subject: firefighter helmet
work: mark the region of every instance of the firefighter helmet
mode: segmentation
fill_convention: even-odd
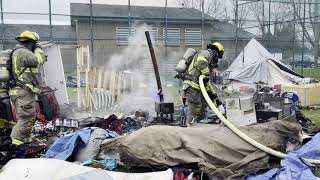
[[[39,36],[36,32],[26,31],[25,31],[21,33],[19,37],[18,35],[15,39],[20,42],[23,42],[28,40],[32,40],[37,42],[37,40],[38,42],[40,38]]]
[[[220,55],[220,57],[221,59],[224,53],[224,48],[222,44],[218,42],[213,42],[215,43],[210,43],[207,45],[207,49],[214,49],[218,51]]]

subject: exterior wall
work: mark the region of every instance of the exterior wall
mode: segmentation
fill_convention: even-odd
[[[141,66],[142,70],[152,72],[152,67],[148,48],[146,47],[144,52],[138,57],[130,57],[130,50],[125,50],[129,46],[121,46],[117,45],[116,36],[116,26],[128,26],[127,22],[122,23],[116,22],[98,21],[94,21],[93,25],[94,43],[94,65],[101,67],[107,65],[111,58],[114,62],[116,60],[110,57],[115,54],[119,56],[119,61],[125,61],[128,59],[132,62],[136,62],[135,65]],[[148,25],[158,28],[158,43],[154,45],[157,58],[160,68],[164,72],[172,72],[179,59],[187,48],[192,47],[185,44],[185,28],[201,28],[201,23],[197,24],[184,24],[168,23],[168,28],[180,28],[180,46],[171,46],[165,47],[163,40],[163,29],[166,25],[163,23],[148,24]],[[212,31],[211,33],[212,28],[207,28],[205,25],[204,36],[204,47],[211,41],[219,41],[225,46],[225,54],[224,58],[226,62],[224,66],[226,66],[231,63],[236,56],[235,53],[235,42],[234,38],[222,39],[220,37],[212,38]],[[78,25],[79,45],[90,45],[90,26],[89,22],[79,21]],[[247,40],[243,41],[239,40],[238,43],[238,52],[242,49],[248,41]],[[133,27],[137,27],[143,23],[133,23]],[[196,46],[191,48],[198,50],[201,49],[201,46]],[[143,35],[141,41],[146,41]],[[134,45],[132,51],[135,51]],[[133,60],[129,58],[136,58]]]
[[[94,23],[93,29],[94,33],[94,58],[97,66],[102,66],[106,64],[110,60],[110,56],[114,54],[119,54],[123,52],[128,46],[121,46],[117,45],[116,38],[116,26],[128,26],[127,23],[108,23],[100,21]],[[158,28],[158,37],[159,39],[157,44],[154,44],[158,61],[160,62],[160,66],[162,69],[166,69],[166,61],[179,60],[176,58],[180,57],[187,47],[185,45],[184,39],[184,35],[185,27],[200,27],[198,26],[182,26],[178,24],[169,24],[168,27],[175,27],[180,28],[181,40],[180,46],[169,46],[166,48],[164,47],[163,36],[163,32],[164,24],[156,23],[158,24],[147,24]],[[90,45],[90,27],[88,22],[79,22],[78,24],[80,43],[82,45]],[[146,47],[145,53],[141,55],[142,59],[140,59],[142,62],[147,64],[150,62],[151,64],[148,48]],[[135,24],[135,27],[139,26],[141,24]],[[140,41],[146,41],[144,37]],[[202,47],[194,47],[196,50]],[[167,59],[165,55],[167,51]],[[144,57],[147,61],[145,63]]]

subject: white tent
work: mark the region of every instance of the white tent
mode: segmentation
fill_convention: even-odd
[[[33,159],[14,159],[9,161],[0,171],[0,180],[81,180],[90,180],[94,179],[105,180],[152,180],[156,179],[167,180],[173,180],[173,171],[170,169],[164,171],[145,173],[125,173],[109,171],[87,167],[65,161],[54,159],[38,158]]]
[[[247,86],[254,87],[256,83],[261,83],[265,84],[269,86],[273,86],[277,84],[301,84],[309,82],[311,78],[304,78],[292,70],[282,63],[262,46],[259,42],[252,38],[250,41],[231,65],[223,74],[224,80],[229,81],[231,89],[238,89],[242,86]]]

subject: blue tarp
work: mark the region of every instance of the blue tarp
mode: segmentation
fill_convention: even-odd
[[[313,159],[320,159],[320,133],[317,134],[317,135],[313,137],[313,139],[297,150],[294,151],[289,153],[288,155],[285,159],[281,160],[281,168],[275,168],[270,170],[264,174],[255,176],[250,176],[246,179],[248,180],[301,180],[315,180],[317,179],[313,174],[311,170],[315,167],[314,166],[307,162],[302,159],[302,158]]]
[[[67,135],[56,140],[53,145],[49,148],[45,156],[47,158],[53,158],[62,160],[66,160],[71,156],[77,145],[81,144],[82,143],[87,144],[89,140],[92,130],[93,129],[87,128],[86,129],[82,129],[75,132],[69,135]]]

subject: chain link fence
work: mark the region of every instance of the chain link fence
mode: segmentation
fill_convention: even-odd
[[[121,61],[125,68],[136,66],[146,73],[153,73],[149,53],[145,45],[145,39],[140,29],[149,30],[152,35],[161,72],[171,78],[170,74],[174,74],[174,67],[187,48],[191,47],[197,49],[204,48],[208,42],[220,41],[225,47],[225,56],[221,66],[223,70],[232,62],[251,38],[255,38],[274,55],[300,74],[308,76],[313,76],[317,74],[318,66],[320,26],[319,19],[319,2],[312,0],[263,0],[259,1],[243,0],[231,0],[225,10],[230,15],[218,16],[209,12],[214,0],[205,0],[183,1],[176,1],[176,6],[167,6],[167,0],[160,2],[158,7],[139,7],[139,2],[135,0],[121,1],[121,5],[114,5],[98,4],[91,0],[83,0],[79,3],[55,0],[39,1],[39,8],[24,8],[15,11],[11,0],[1,0],[1,45],[3,49],[13,48],[16,43],[14,39],[20,33],[25,30],[39,32],[42,41],[64,45],[89,45],[92,59],[92,65],[99,67],[106,66],[112,61]],[[76,68],[75,57],[75,48],[67,48],[62,51],[65,68],[68,73],[74,73]],[[169,0],[169,4],[173,4],[174,0]]]

